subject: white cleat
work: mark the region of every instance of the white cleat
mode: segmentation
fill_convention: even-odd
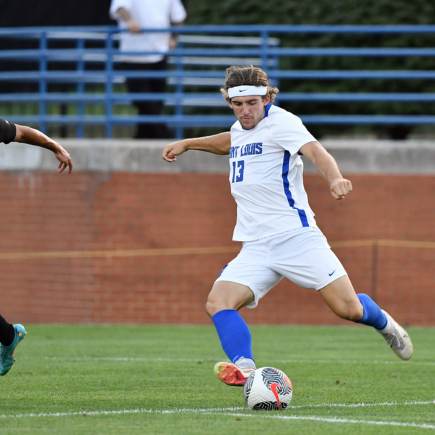
[[[382,334],[386,341],[388,346],[403,360],[408,360],[412,357],[413,353],[413,346],[410,338],[406,331],[386,312],[382,310],[387,317],[389,327],[388,331]]]

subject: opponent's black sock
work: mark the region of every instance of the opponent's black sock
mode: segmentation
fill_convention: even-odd
[[[15,331],[13,325],[8,323],[0,314],[0,343],[4,345],[5,346],[9,346],[13,342],[15,335]]]

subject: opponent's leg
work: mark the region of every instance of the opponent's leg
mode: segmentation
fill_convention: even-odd
[[[19,324],[15,325],[9,324],[0,314],[0,376],[5,375],[10,369],[15,361],[14,355],[14,351],[16,347],[26,334],[26,332],[23,326]]]
[[[319,291],[321,295],[327,304],[335,314],[342,318],[374,327],[385,339],[387,343],[400,358],[406,360],[410,359],[413,353],[413,346],[408,334],[389,314],[379,308],[379,307],[367,294],[356,294],[350,281],[348,276],[343,276],[338,279],[330,283]]]
[[[212,319],[217,331],[223,349],[232,363],[220,362],[215,365],[215,372],[220,380],[229,385],[241,386],[245,384],[247,378],[252,371],[255,370],[255,363],[253,359],[251,343],[251,334],[247,324],[240,315],[237,310],[250,303],[254,300],[254,295],[250,288],[244,285],[227,281],[218,281],[214,285],[208,297],[206,305],[206,312]]]
[[[0,343],[5,346],[7,346],[11,344],[14,338],[14,328],[12,324],[9,324],[0,314]]]

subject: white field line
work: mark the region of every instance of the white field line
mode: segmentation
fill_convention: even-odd
[[[140,414],[144,413],[155,414],[171,414],[194,413],[213,413],[218,412],[241,411],[246,410],[246,408],[240,407],[231,407],[229,408],[221,408],[199,409],[184,409],[162,410],[156,410],[139,408],[135,409],[127,410],[94,411],[64,412],[66,413],[49,413],[27,414],[0,415],[0,418],[24,418],[47,417],[59,417],[82,416],[110,415],[131,414]]]
[[[156,414],[161,414],[204,413],[208,414],[217,413],[225,413],[222,415],[253,415],[248,408],[242,407],[231,407],[227,408],[184,409],[156,410],[139,408],[130,410],[93,411],[87,411],[56,413],[20,414],[4,415],[0,415],[0,419],[15,418],[55,417],[85,416],[104,415],[135,414],[145,413]],[[328,407],[350,407],[348,408],[360,407],[402,406],[429,405],[435,405],[435,400],[422,402],[407,402],[399,403],[395,402],[373,403],[343,404],[324,404],[312,405],[290,406],[287,409],[315,408]],[[324,419],[319,417],[280,416],[276,416],[277,418],[306,419]],[[231,412],[238,412],[243,411],[249,414],[234,414]],[[327,420],[339,420],[334,418],[326,419]],[[361,420],[355,420],[355,422],[365,422]],[[406,423],[406,425],[411,425],[411,423]]]
[[[367,361],[345,360],[286,360],[274,360],[270,362],[279,363],[304,363],[304,364],[308,363],[331,364],[337,364],[335,363],[344,364],[389,364],[396,365],[394,364],[407,365],[422,365],[435,366],[435,362],[407,361],[380,361],[376,360],[372,361]]]
[[[368,407],[393,406],[404,406],[427,405],[435,405],[435,400],[430,401],[415,401],[399,403],[400,402],[394,402],[372,403],[366,403],[344,404],[331,404],[325,403],[321,404],[299,405],[291,405],[287,408],[296,409],[312,408],[335,407],[347,408]]]
[[[89,357],[85,356],[81,357],[59,357],[55,356],[51,357],[42,357],[24,356],[19,359],[31,359],[54,360],[83,361],[92,360],[97,361],[130,362],[193,362],[191,363],[219,361],[219,358],[211,360],[210,358],[204,359],[163,358],[145,358],[123,357]],[[268,363],[279,363],[288,364],[292,363],[299,364],[365,364],[408,365],[412,365],[435,366],[435,362],[387,361],[366,361],[344,360],[268,360]]]
[[[408,423],[389,421],[383,421],[361,420],[341,418],[328,418],[324,417],[304,416],[290,416],[276,415],[254,414],[249,414],[225,413],[220,415],[243,417],[255,417],[272,419],[277,420],[306,420],[333,423],[356,424],[382,425],[385,426],[408,427],[420,428],[425,429],[435,429],[435,425],[425,424]]]

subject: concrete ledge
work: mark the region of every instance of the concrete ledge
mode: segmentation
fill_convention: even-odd
[[[380,140],[376,141],[372,140],[324,140],[321,144],[334,156],[342,173],[379,174],[435,174],[435,141],[394,141]],[[304,160],[306,172],[316,172],[314,166],[305,158]]]
[[[228,158],[198,151],[191,151],[177,158],[177,162],[170,164],[161,159],[162,150],[169,141],[101,140],[83,140],[69,139],[59,141],[72,155],[75,171],[164,173],[200,172],[205,173],[225,173],[229,171]],[[321,142],[334,157],[343,173],[380,174],[435,174],[435,141],[395,141],[349,140],[325,140]],[[0,171],[56,171],[57,161],[51,152],[37,147],[15,143],[0,146]],[[313,165],[304,157],[305,173],[315,172]]]

